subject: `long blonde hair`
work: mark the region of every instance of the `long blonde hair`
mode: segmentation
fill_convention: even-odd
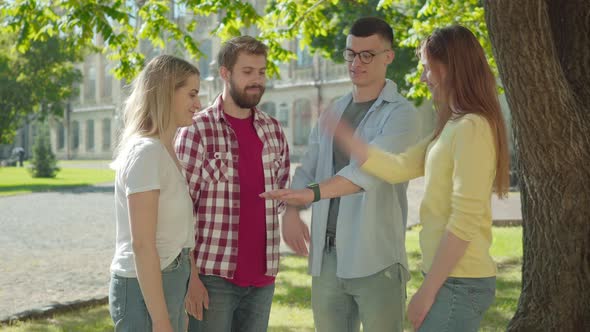
[[[149,62],[132,83],[132,90],[124,105],[123,112],[124,127],[114,153],[115,159],[111,167],[116,168],[124,154],[124,150],[128,142],[134,137],[157,137],[169,127],[171,119],[171,106],[175,90],[185,85],[188,78],[193,75],[200,75],[199,71],[195,66],[184,60],[170,55],[161,55],[154,58]]]
[[[435,30],[422,44],[419,50],[419,56],[426,56],[429,61],[445,66],[447,74],[442,86],[443,88],[444,102],[435,101],[437,112],[437,122],[433,138],[438,137],[446,124],[451,119],[456,119],[471,113],[481,115],[488,121],[495,139],[495,144],[497,160],[494,190],[500,199],[506,197],[509,189],[509,160],[508,143],[506,127],[501,110],[496,89],[496,80],[486,59],[483,48],[470,30],[460,25],[455,25]]]

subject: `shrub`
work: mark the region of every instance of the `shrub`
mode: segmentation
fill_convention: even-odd
[[[37,135],[34,144],[32,154],[31,165],[29,169],[33,177],[50,178],[54,178],[59,170],[56,158],[51,148],[48,126],[44,124],[39,125]]]

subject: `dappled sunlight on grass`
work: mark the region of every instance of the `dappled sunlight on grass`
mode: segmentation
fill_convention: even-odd
[[[494,239],[491,248],[491,254],[495,261],[500,263],[504,260],[511,258],[521,260],[523,255],[522,246],[522,227],[493,227],[493,235]]]
[[[509,264],[499,265],[496,286],[496,297],[494,303],[486,313],[481,326],[481,331],[505,331],[508,323],[514,314],[517,306],[521,290],[521,264],[520,260],[514,260]]]
[[[112,323],[107,305],[87,309],[83,309],[76,311],[57,315],[51,318],[19,323],[15,325],[6,327],[0,327],[0,331],[7,332],[64,332],[69,331],[84,332],[113,331]]]
[[[280,272],[276,280],[276,286],[269,324],[269,331],[277,332],[298,331],[313,331],[313,315],[311,309],[311,277],[307,273],[307,259],[303,257],[293,256],[282,256],[281,261]]]
[[[307,273],[307,257],[289,256],[281,256],[281,263],[280,272],[276,280],[276,288],[271,313],[268,332],[314,332],[313,317],[311,306],[311,278]],[[491,250],[498,265],[498,269],[496,299],[491,308],[487,311],[480,331],[504,331],[516,308],[521,289],[522,227],[493,228],[495,240]],[[99,307],[81,310],[59,315],[51,319],[46,319],[23,323],[9,327],[0,327],[0,331],[13,332],[22,332],[26,331],[39,332],[68,331],[93,332],[104,331],[112,331],[112,325],[108,311],[108,307],[104,305]],[[419,226],[407,232],[407,248],[411,278],[407,287],[408,301],[418,288],[423,280],[420,267],[421,256],[418,243]],[[405,321],[405,330],[411,331],[409,323]]]

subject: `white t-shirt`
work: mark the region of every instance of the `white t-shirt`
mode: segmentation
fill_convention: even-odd
[[[116,251],[110,269],[112,273],[124,277],[137,277],[132,246],[127,197],[132,194],[154,190],[159,190],[159,198],[156,237],[156,245],[160,258],[160,265],[162,269],[168,266],[178,255],[184,247],[194,248],[193,206],[185,177],[181,173],[176,164],[160,140],[154,138],[138,137],[129,142],[125,149],[116,170],[115,192],[116,232]]]

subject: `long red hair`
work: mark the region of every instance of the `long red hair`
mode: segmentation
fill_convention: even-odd
[[[452,119],[454,120],[471,113],[481,115],[488,121],[495,139],[497,161],[494,185],[494,190],[500,199],[506,197],[509,190],[509,162],[508,141],[506,127],[499,103],[496,87],[496,80],[486,59],[483,48],[470,30],[460,25],[455,25],[435,30],[422,44],[419,50],[419,56],[426,56],[433,69],[438,65],[442,65],[446,70],[446,75],[441,85],[443,99],[435,102],[437,113],[437,122],[433,137],[438,137],[447,122]]]

